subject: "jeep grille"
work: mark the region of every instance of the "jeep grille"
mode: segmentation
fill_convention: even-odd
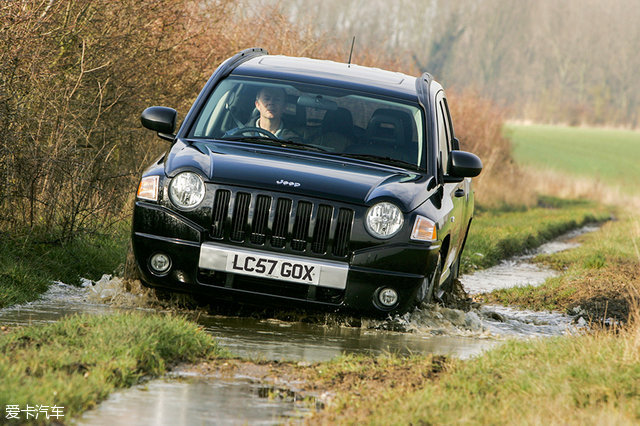
[[[349,243],[354,215],[353,210],[307,200],[293,199],[288,197],[262,194],[253,194],[241,191],[236,192],[226,189],[216,189],[212,211],[212,224],[210,234],[213,239],[223,240],[250,245],[269,246],[279,249],[289,248],[293,251],[308,252],[319,255],[331,254],[338,257],[347,257],[349,250]]]

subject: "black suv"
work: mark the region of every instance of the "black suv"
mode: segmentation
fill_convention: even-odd
[[[334,309],[344,308],[370,314],[403,312],[420,302],[440,297],[457,274],[475,203],[470,178],[479,174],[483,165],[476,155],[458,150],[443,88],[426,73],[418,78],[389,71],[322,60],[269,55],[262,49],[247,49],[226,60],[215,70],[175,134],[176,110],[164,107],[151,107],[142,112],[141,123],[172,143],[171,148],[145,171],[139,184],[133,217],[132,234],[134,253],[142,279],[149,286],[175,291],[207,294],[218,300],[232,299],[253,304],[305,305]]]

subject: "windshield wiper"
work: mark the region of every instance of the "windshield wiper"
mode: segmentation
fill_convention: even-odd
[[[343,153],[337,155],[353,158],[361,159],[366,160],[370,160],[387,163],[387,164],[400,166],[406,168],[419,169],[419,167],[414,164],[405,161],[390,157],[380,156],[368,154],[357,154]]]
[[[282,141],[276,138],[275,139],[267,136],[258,136],[236,135],[230,136],[224,136],[220,137],[220,140],[239,141],[263,142],[270,142],[273,144],[280,144]]]
[[[320,147],[313,145],[309,145],[291,140],[280,140],[282,146],[291,146],[298,147],[309,150],[321,152],[328,152],[328,151]]]
[[[223,136],[219,139],[223,140],[236,141],[259,142],[265,142],[269,144],[269,145],[285,147],[297,147],[309,150],[321,152],[328,152],[320,147],[309,145],[291,140],[285,140],[274,138],[276,139],[266,136],[259,136],[233,135],[231,136]]]

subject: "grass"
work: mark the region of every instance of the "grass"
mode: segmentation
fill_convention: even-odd
[[[474,218],[462,258],[461,269],[463,273],[492,266],[498,263],[503,259],[526,252],[568,231],[592,222],[599,222],[609,219],[611,215],[610,209],[590,201],[571,200],[565,200],[549,197],[541,197],[538,206],[530,209],[511,209],[507,208],[486,210],[479,210]]]
[[[534,166],[539,169],[549,168],[571,175],[582,176],[599,179],[609,185],[624,187],[625,191],[629,191],[640,195],[640,185],[632,185],[631,182],[640,182],[640,132],[622,130],[536,125],[520,125],[510,124],[505,127],[505,134],[512,140],[515,159],[521,164]]]
[[[637,211],[638,195],[624,198],[618,196],[613,199],[617,204],[619,220],[605,224],[600,231],[581,237],[582,247],[551,255],[538,256],[536,260],[563,272],[561,276],[547,280],[542,286],[505,289],[497,291],[483,297],[484,301],[534,309],[548,309],[583,313],[589,319],[598,321],[610,317],[620,321],[627,321],[632,300],[640,289],[640,254],[638,250],[640,231]],[[586,175],[597,175],[610,186],[592,191],[602,198],[613,193],[639,193],[639,186],[629,184],[640,180],[640,133],[636,132],[619,130],[572,128],[555,126],[529,126],[509,125],[506,131],[513,139],[516,157],[522,162],[541,167],[551,167],[577,176]]]
[[[66,420],[94,406],[115,389],[133,385],[148,376],[157,376],[164,373],[173,363],[199,360],[226,354],[211,337],[192,323],[178,317],[133,313],[98,316],[92,315],[71,316],[53,324],[8,330],[0,336],[0,408],[8,405],[33,406],[37,404],[62,407]]]
[[[420,389],[400,392],[383,404],[378,404],[374,395],[360,399],[359,409],[351,411],[349,417],[334,412],[343,423],[360,424],[385,424],[391,420],[394,424],[635,424],[640,420],[640,360],[637,356],[640,342],[640,330],[636,327],[631,330],[621,331],[619,335],[604,332],[586,336],[543,339],[528,342],[511,341],[475,359],[467,361],[451,360],[446,371]],[[347,407],[339,406],[335,409],[341,414]]]
[[[0,241],[0,308],[35,300],[48,289],[52,281],[57,280],[73,285],[80,284],[80,277],[96,280],[106,273],[112,273],[124,262],[129,231],[127,227],[122,226],[113,233],[81,237],[69,243],[42,243],[29,238],[21,239],[6,237]]]

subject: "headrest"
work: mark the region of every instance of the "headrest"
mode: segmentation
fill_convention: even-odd
[[[412,120],[409,114],[403,111],[391,109],[382,108],[375,111],[371,118],[367,127],[367,136],[369,140],[379,141],[397,144],[404,144],[409,142],[412,136]]]
[[[341,133],[352,132],[353,128],[353,120],[351,112],[348,109],[340,107],[335,110],[327,110],[322,122],[322,129],[324,132],[335,131]]]

